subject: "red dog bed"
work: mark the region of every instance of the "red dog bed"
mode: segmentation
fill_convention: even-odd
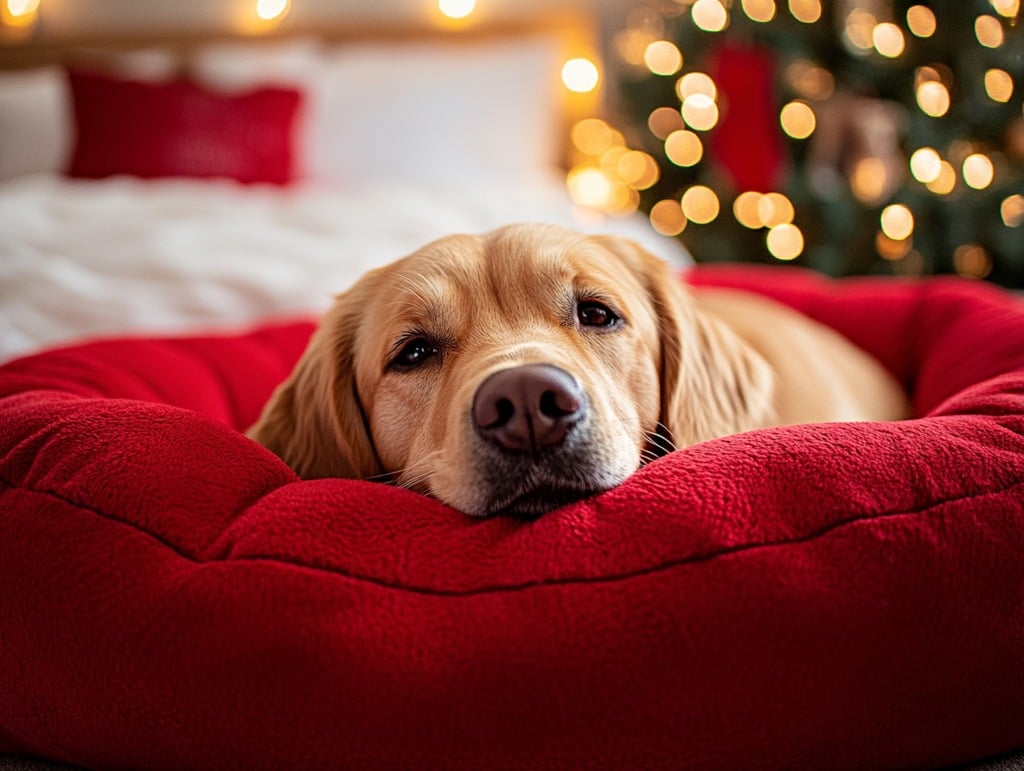
[[[916,418],[902,423],[814,424],[757,431],[700,444],[655,461],[618,488],[528,523],[499,518],[479,522],[408,491],[356,480],[299,481],[278,459],[240,434],[294,362],[313,328],[307,323],[268,327],[240,337],[102,342],[21,359],[0,370],[0,749],[97,767],[145,768],[609,768],[920,767],[959,763],[1024,745],[1024,308],[991,287],[946,279],[909,283],[871,279],[832,282],[794,270],[697,269],[691,281],[760,290],[830,324],[879,357],[912,391]]]

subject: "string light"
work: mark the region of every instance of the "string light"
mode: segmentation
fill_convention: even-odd
[[[720,211],[720,205],[718,197],[711,188],[701,185],[696,185],[686,190],[681,199],[682,210],[687,219],[699,224],[707,224],[716,219]]]
[[[659,107],[652,111],[648,118],[648,126],[652,134],[658,138],[664,140],[674,131],[685,128],[681,115],[679,111],[670,107]]]
[[[658,202],[652,207],[649,217],[653,228],[660,234],[668,236],[678,236],[686,228],[687,220],[678,201],[671,199],[666,199]]]
[[[587,93],[593,91],[598,85],[600,77],[597,67],[593,62],[585,58],[573,58],[564,63],[561,73],[561,77],[564,84],[569,90],[578,93]]]
[[[1004,43],[1004,33],[1002,25],[996,17],[988,15],[983,15],[976,18],[974,27],[977,40],[983,46],[989,48],[998,48]]]
[[[883,233],[889,238],[896,241],[902,241],[908,239],[914,231],[914,218],[910,209],[902,204],[892,204],[884,208],[880,216],[880,226]]]
[[[728,12],[720,0],[696,0],[691,9],[691,13],[694,24],[703,31],[710,32],[719,32],[725,29],[728,24]]]
[[[984,248],[977,244],[970,243],[958,246],[954,252],[953,258],[954,268],[959,275],[967,278],[980,279],[986,277],[992,270],[992,262],[991,258]]]
[[[932,192],[939,195],[947,195],[953,192],[956,186],[957,178],[955,170],[950,162],[945,160],[941,160],[939,174],[933,181],[927,183],[927,188]]]
[[[588,118],[579,121],[572,126],[570,137],[573,144],[581,153],[593,156],[599,156],[613,144],[613,130],[605,121],[594,118]]]
[[[754,191],[746,191],[737,196],[733,204],[733,214],[737,221],[744,227],[755,230],[761,228],[763,225],[759,211],[759,204],[762,194]]]
[[[647,45],[643,58],[645,65],[654,75],[668,76],[673,75],[681,69],[683,64],[683,57],[677,46],[668,40],[657,40]]]
[[[698,94],[703,95],[713,100],[717,99],[717,89],[712,79],[705,73],[696,71],[688,73],[680,78],[677,82],[676,87],[676,91],[681,101],[685,101],[689,97]]]
[[[929,147],[924,147],[915,151],[910,158],[910,167],[913,177],[921,183],[932,183],[938,178],[942,168],[942,160],[937,151]]]
[[[753,21],[761,23],[765,23],[769,22],[775,17],[776,11],[776,6],[774,0],[742,0],[741,6],[745,14]]]
[[[962,167],[964,181],[969,187],[980,190],[986,188],[992,183],[994,176],[994,166],[991,160],[985,155],[981,153],[973,153],[964,159]]]
[[[916,90],[916,100],[919,107],[925,114],[931,117],[942,117],[948,112],[950,105],[950,96],[949,91],[945,85],[938,81],[927,81],[920,84]]]
[[[256,13],[259,18],[265,21],[271,21],[282,18],[288,10],[289,6],[289,0],[257,0],[256,5]]]
[[[672,132],[665,140],[665,153],[667,158],[677,166],[686,167],[693,166],[703,158],[703,145],[698,135],[690,131],[684,129]]]
[[[888,58],[896,58],[902,54],[905,49],[905,40],[901,29],[895,24],[887,22],[878,24],[872,29],[872,43],[875,49],[879,54]]]
[[[711,129],[717,124],[719,116],[718,107],[712,98],[704,94],[693,94],[686,98],[681,107],[681,114],[687,125],[698,131],[707,131]]]
[[[782,224],[769,229],[766,238],[766,245],[770,254],[777,259],[787,261],[795,259],[803,252],[804,240],[802,232],[794,224]]]
[[[822,6],[820,0],[789,0],[788,6],[792,16],[799,21],[808,24],[816,22],[821,18],[822,12]]]
[[[1014,87],[1013,80],[1009,73],[1001,69],[992,68],[987,70],[984,77],[985,90],[989,97],[994,101],[1002,103],[1006,103],[1012,98]]]
[[[1006,227],[1015,228],[1024,224],[1024,195],[1018,194],[1013,194],[1003,200],[1000,207],[1000,213],[1002,220]]]
[[[780,124],[787,135],[795,139],[805,139],[813,133],[816,127],[816,120],[814,112],[806,103],[798,101],[791,101],[784,106],[780,112]]]
[[[1007,18],[1012,19],[1018,14],[1020,8],[1020,4],[1019,0],[990,0],[990,3],[999,14]]]
[[[920,5],[911,6],[907,11],[906,18],[909,29],[916,36],[920,38],[926,38],[930,37],[935,33],[937,25],[935,16],[931,9],[926,6]]]
[[[475,0],[438,0],[438,7],[442,14],[452,19],[462,19],[468,17],[475,9]]]

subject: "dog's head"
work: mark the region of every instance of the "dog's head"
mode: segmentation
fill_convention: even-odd
[[[621,483],[660,447],[686,445],[761,425],[770,411],[771,376],[764,361],[721,324],[701,314],[666,265],[631,242],[611,237],[589,237],[551,226],[516,225],[481,236],[452,236],[438,241],[389,266],[369,273],[335,301],[290,378],[277,390],[250,434],[279,455],[303,477],[381,478],[432,495],[470,515],[537,514]]]

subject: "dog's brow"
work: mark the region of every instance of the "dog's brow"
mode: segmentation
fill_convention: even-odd
[[[442,277],[419,275],[397,274],[396,278],[398,282],[397,291],[391,303],[399,315],[436,324],[444,323],[450,295],[450,288]]]

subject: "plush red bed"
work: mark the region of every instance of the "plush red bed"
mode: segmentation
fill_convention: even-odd
[[[240,434],[303,349],[311,324],[272,325],[240,336],[98,342],[14,361],[0,370],[0,750],[103,768],[839,768],[930,767],[960,763],[1024,746],[1024,306],[994,288],[945,278],[912,283],[873,279],[830,281],[790,269],[721,268],[695,270],[691,282],[745,287],[774,296],[835,327],[882,360],[912,392],[915,419],[890,424],[817,424],[763,430],[704,443],[653,462],[619,488],[530,522],[471,519],[417,494],[367,481],[300,481],[279,460]]]

